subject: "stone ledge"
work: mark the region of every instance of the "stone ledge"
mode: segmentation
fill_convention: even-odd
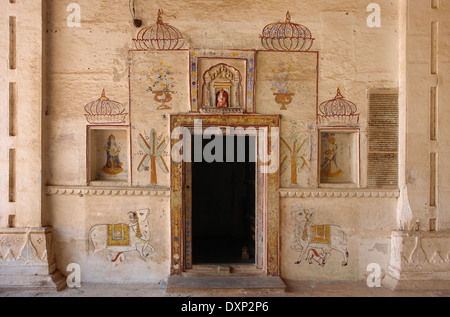
[[[400,194],[400,190],[396,189],[345,189],[337,188],[329,189],[331,188],[311,189],[281,188],[279,192],[281,198],[398,198]]]
[[[137,187],[95,187],[83,186],[85,187],[77,186],[46,186],[46,195],[72,195],[85,196],[83,195],[92,196],[161,196],[170,197],[170,188],[166,187],[147,187],[143,188]]]

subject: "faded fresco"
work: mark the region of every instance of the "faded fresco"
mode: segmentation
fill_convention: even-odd
[[[127,182],[129,174],[128,159],[129,152],[128,139],[128,133],[126,128],[100,127],[90,127],[88,136],[89,140],[88,158],[87,162],[89,170],[88,182]]]
[[[304,209],[291,212],[295,222],[294,227],[294,235],[295,239],[291,246],[292,249],[299,253],[298,259],[294,264],[300,264],[303,262],[307,262],[310,264],[317,264],[323,267],[332,254],[339,254],[342,258],[341,266],[347,266],[349,254],[347,248],[347,235],[343,229],[339,226],[326,224],[327,225],[317,224],[313,223],[314,214],[313,210]]]
[[[165,174],[169,173],[169,166],[164,157],[164,155],[169,155],[165,152],[169,144],[168,139],[162,136],[158,136],[154,128],[149,135],[144,134],[139,134],[138,138],[138,142],[141,148],[139,154],[143,155],[142,159],[139,164],[137,168],[138,172],[150,172],[150,185],[158,185],[158,179],[157,166],[160,171]]]
[[[319,156],[320,164],[320,184],[352,184],[357,185],[359,180],[359,140],[358,133],[354,131],[338,131],[328,131],[320,133],[320,152]]]
[[[128,223],[114,224],[105,224],[93,226],[89,233],[88,240],[90,253],[94,256],[101,253],[110,262],[116,265],[123,263],[126,259],[127,252],[137,252],[143,261],[148,261],[149,257],[156,251],[151,242],[151,234],[148,217],[150,213],[150,209],[141,209],[143,210],[132,211],[128,212]]]

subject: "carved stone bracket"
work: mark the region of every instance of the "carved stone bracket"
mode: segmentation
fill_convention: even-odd
[[[436,232],[412,231],[393,231],[391,235],[391,259],[388,274],[383,282],[385,286],[396,290],[409,289],[450,289],[450,245],[448,242],[450,239],[450,229]]]
[[[47,186],[46,189],[46,195],[75,195],[82,196],[86,195],[97,196],[161,196],[170,197],[170,188],[162,187],[143,188],[123,187],[88,187],[66,186]]]
[[[308,189],[284,188],[279,190],[280,197],[283,198],[398,198],[400,193],[398,189],[388,190],[382,190],[360,189]]]
[[[28,288],[53,291],[61,289],[65,287],[65,277],[57,270],[55,258],[53,254],[52,239],[52,228],[46,227],[44,228],[0,228],[0,288]]]

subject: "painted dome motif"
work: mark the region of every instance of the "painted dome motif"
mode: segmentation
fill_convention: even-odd
[[[289,12],[286,13],[286,22],[275,23],[271,23],[264,28],[261,37],[261,41],[264,48],[268,50],[287,51],[307,51],[312,47],[314,40],[312,37],[311,31],[305,26],[291,22],[291,16]]]
[[[356,113],[358,109],[356,105],[352,102],[345,99],[338,87],[336,97],[330,100],[323,102],[319,107],[319,123],[334,124],[359,124],[359,113]]]
[[[89,123],[124,123],[128,113],[125,112],[125,107],[121,103],[111,100],[106,97],[105,90],[103,90],[102,95],[98,100],[86,104],[85,108],[86,114],[85,113],[86,118]]]
[[[135,45],[138,50],[178,50],[182,48],[185,44],[185,40],[182,34],[179,30],[174,27],[169,25],[168,23],[164,23],[162,19],[163,10],[159,10],[156,25],[149,27],[144,28],[139,31],[137,35],[136,39],[133,39]]]

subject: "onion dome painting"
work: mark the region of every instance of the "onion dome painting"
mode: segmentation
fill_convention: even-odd
[[[286,13],[286,22],[275,23],[271,23],[264,28],[261,37],[261,41],[264,48],[268,50],[285,51],[307,51],[312,47],[314,40],[312,37],[311,31],[306,27],[302,25],[293,23],[291,21],[291,16],[289,12]]]
[[[137,35],[136,39],[133,39],[137,50],[178,50],[182,48],[185,44],[185,40],[183,36],[179,30],[172,26],[167,23],[164,23],[162,17],[163,12],[159,9],[156,25],[149,27],[144,28],[139,31]]]
[[[106,123],[124,123],[128,114],[125,111],[125,107],[121,103],[111,100],[106,97],[105,90],[103,90],[102,95],[98,100],[88,103],[85,107],[86,114],[85,115],[88,122],[93,124]]]
[[[359,123],[359,113],[357,113],[357,106],[353,102],[346,100],[344,96],[341,93],[340,89],[338,87],[336,97],[330,100],[323,102],[319,107],[319,113],[318,115],[319,123],[328,124],[346,124],[355,125]]]

